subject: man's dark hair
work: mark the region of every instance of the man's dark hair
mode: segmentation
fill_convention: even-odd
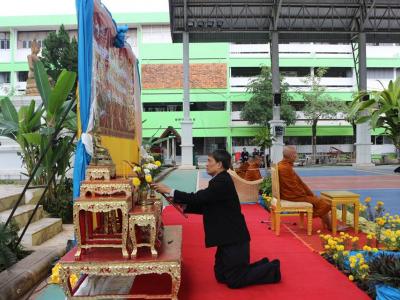
[[[208,155],[214,158],[216,162],[221,162],[224,169],[226,170],[230,168],[231,162],[231,157],[230,153],[225,150],[221,149],[217,149],[210,154]]]

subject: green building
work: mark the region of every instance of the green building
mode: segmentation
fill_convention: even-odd
[[[229,151],[237,152],[246,146],[251,153],[254,146],[252,140],[258,128],[241,119],[240,112],[250,95],[245,91],[249,81],[260,72],[260,65],[270,66],[269,44],[196,43],[190,45],[190,62],[191,66],[190,115],[193,121],[193,142],[195,155],[203,155],[216,148],[226,147]],[[150,12],[149,8],[143,10],[127,8],[124,13],[114,12],[111,4],[106,3],[117,23],[129,24],[128,42],[140,60],[141,68],[143,114],[143,137],[161,136],[168,127],[172,127],[175,134],[180,134],[180,128],[183,117],[182,101],[183,97],[182,80],[182,44],[172,44],[167,1],[157,1],[163,4],[159,12]],[[351,101],[352,95],[356,89],[356,81],[351,44],[324,44],[294,43],[279,45],[279,59],[280,71],[289,85],[298,118],[295,125],[286,128],[285,139],[292,144],[297,145],[299,153],[311,153],[311,127],[304,118],[301,98],[296,91],[307,88],[303,81],[304,77],[319,67],[329,67],[328,71],[322,82],[332,97],[339,101]],[[0,16],[0,96],[10,94],[17,105],[24,104],[20,96],[25,94],[28,66],[26,58],[30,51],[30,45],[34,37],[41,42],[50,31],[57,30],[62,23],[71,35],[76,35],[76,18],[73,5],[66,14],[41,14]],[[386,84],[400,74],[400,44],[367,44],[367,63],[368,89],[377,89]],[[339,114],[333,119],[320,121],[317,132],[318,152],[329,152],[333,146],[345,152],[353,151],[353,127],[345,121],[343,115]],[[21,164],[17,155],[18,147],[10,141],[0,137],[0,160],[5,162],[0,168],[0,178],[10,174],[18,174],[21,170]],[[373,131],[371,141],[373,154],[395,152],[394,148],[389,140]],[[177,145],[171,145],[170,152],[175,151],[178,163],[180,154],[179,137],[176,138]]]

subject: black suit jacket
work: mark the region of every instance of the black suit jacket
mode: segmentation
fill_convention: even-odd
[[[206,247],[225,245],[246,242],[250,240],[250,236],[246,224],[244,217],[241,212],[240,202],[233,182],[229,174],[225,170],[210,180],[208,187],[195,193],[186,193],[181,191],[175,190],[174,195],[174,202],[181,204],[188,204],[184,212],[191,213],[203,214],[203,222],[205,233],[205,239]]]

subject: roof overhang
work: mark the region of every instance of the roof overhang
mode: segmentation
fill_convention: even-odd
[[[392,43],[400,41],[400,0],[256,0],[244,1],[240,0],[169,0],[170,10],[170,23],[173,42],[182,42],[182,32],[189,32],[189,42],[225,42],[248,43],[268,43],[271,31],[279,31],[279,43],[300,42],[318,42],[347,43],[360,32],[365,32],[367,36],[367,42],[385,42]]]

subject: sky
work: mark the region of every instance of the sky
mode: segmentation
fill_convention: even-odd
[[[75,14],[75,0],[4,0],[0,0],[1,7],[0,12],[0,16],[21,16],[30,15],[28,16],[37,15],[62,15]],[[168,0],[104,0],[102,1],[111,13],[117,13],[126,12],[130,13],[135,12],[168,12]]]

